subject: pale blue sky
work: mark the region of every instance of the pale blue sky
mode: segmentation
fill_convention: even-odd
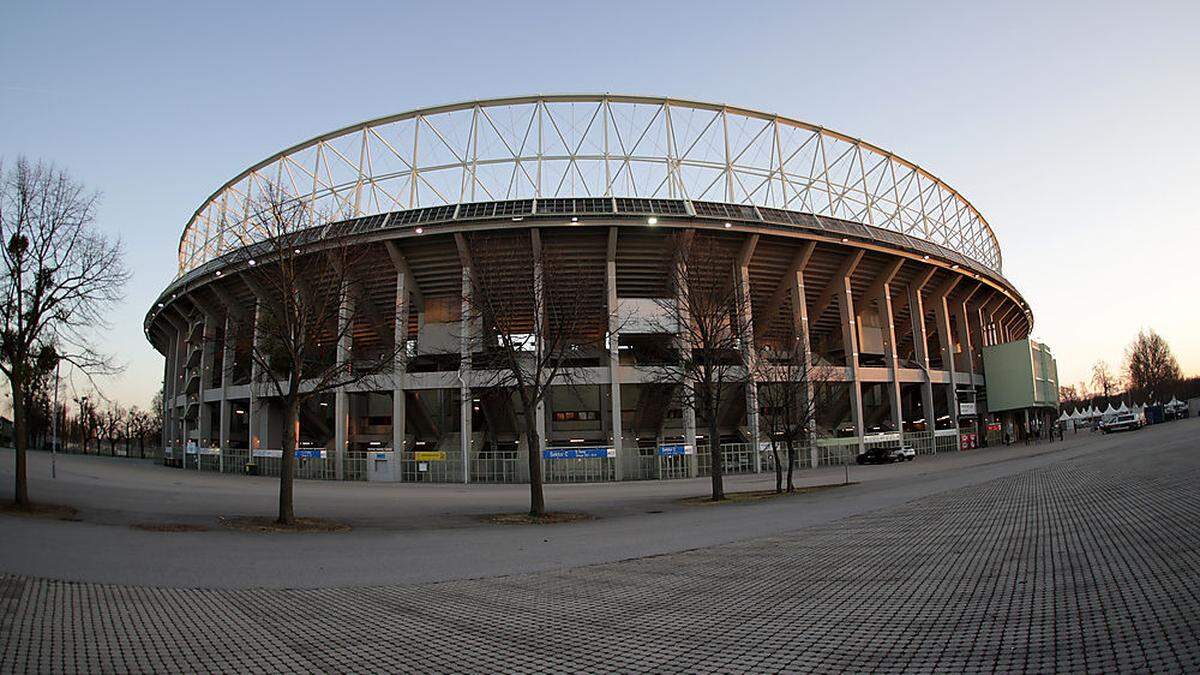
[[[103,194],[101,226],[124,237],[135,278],[103,341],[129,368],[105,388],[126,403],[145,405],[161,382],[162,362],[140,333],[141,320],[152,299],[175,274],[177,239],[185,221],[210,192],[248,165],[301,140],[357,121],[431,104],[512,94],[611,91],[722,101],[812,121],[873,142],[919,163],[960,190],[992,223],[1005,253],[1005,273],[1030,300],[1036,316],[1035,336],[1053,346],[1063,382],[1082,380],[1097,357],[1119,364],[1124,347],[1142,326],[1154,327],[1170,341],[1187,373],[1200,373],[1199,213],[1195,199],[1200,178],[1200,3],[801,3],[608,2],[602,3],[75,3],[7,1],[0,10],[0,157],[28,156],[54,161]]]

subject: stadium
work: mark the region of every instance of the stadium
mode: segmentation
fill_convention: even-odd
[[[205,199],[180,236],[178,274],[146,314],[145,336],[164,357],[164,461],[193,470],[277,472],[283,436],[281,403],[257,385],[246,349],[254,333],[257,297],[244,275],[253,204],[263,194],[282,194],[335,217],[318,228],[304,254],[351,241],[368,252],[356,289],[356,306],[369,309],[339,360],[405,345],[390,377],[311,399],[300,412],[298,477],[355,480],[517,483],[528,479],[521,417],[510,398],[482,393],[466,344],[467,237],[471,232],[501,233],[517,255],[570,260],[582,273],[573,297],[594,319],[596,348],[572,365],[570,382],[555,387],[537,415],[544,477],[550,482],[656,479],[704,475],[718,443],[727,473],[767,471],[772,461],[752,378],[729,386],[719,414],[716,443],[679,387],[648,376],[640,365],[666,339],[647,323],[615,323],[619,311],[650,312],[663,300],[667,240],[684,231],[723,261],[712,269],[740,288],[753,342],[796,340],[833,375],[799,460],[802,466],[846,463],[865,447],[907,445],[923,453],[968,449],[1031,432],[1056,415],[1057,377],[1049,350],[1031,339],[1033,312],[1003,273],[1000,244],[986,220],[966,198],[925,169],[878,146],[810,123],[727,105],[654,97],[601,94],[522,97],[476,101],[416,110],[357,124],[295,145],[244,170]],[[462,358],[446,358],[462,342]]]

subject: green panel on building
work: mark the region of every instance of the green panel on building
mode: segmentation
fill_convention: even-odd
[[[983,354],[988,410],[994,412],[1039,407],[1058,407],[1058,384],[1056,363],[1047,345],[1026,339],[984,347]]]

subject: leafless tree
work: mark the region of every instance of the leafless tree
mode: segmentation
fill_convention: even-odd
[[[1120,382],[1116,374],[1115,375],[1105,360],[1099,360],[1093,365],[1092,372],[1092,383],[1098,392],[1106,399],[1120,387]]]
[[[164,391],[161,386],[152,398],[151,409],[147,412],[150,416],[150,429],[152,437],[159,439],[160,444],[163,435],[164,427],[164,413],[165,409],[164,396]]]
[[[109,443],[110,456],[115,456],[115,449],[117,442],[121,440],[124,429],[126,413],[123,408],[111,400],[100,414],[98,430],[101,438]]]
[[[149,412],[134,406],[129,411],[127,416],[128,432],[128,438],[137,440],[139,452],[139,457],[145,458],[145,440],[148,435],[152,435],[155,431],[153,415]]]
[[[1060,405],[1070,406],[1075,407],[1082,399],[1075,385],[1063,385],[1059,387],[1059,399]]]
[[[1139,331],[1137,338],[1127,347],[1125,354],[1125,367],[1126,379],[1130,388],[1139,391],[1152,400],[1156,397],[1166,398],[1168,388],[1181,379],[1181,372],[1178,362],[1166,341],[1152,329]]]
[[[10,171],[0,167],[0,236],[3,240],[0,283],[0,370],[8,379],[13,396],[16,455],[15,502],[21,505],[29,505],[26,470],[27,426],[26,394],[30,384],[48,375],[62,360],[84,374],[114,372],[116,366],[93,347],[89,337],[96,328],[107,326],[108,309],[119,300],[129,275],[124,265],[121,244],[103,235],[93,224],[98,199],[60,169],[19,158]]]
[[[293,488],[300,410],[307,400],[391,371],[394,354],[403,344],[364,359],[350,361],[354,322],[361,311],[353,301],[356,273],[364,267],[365,246],[345,242],[320,240],[314,234],[335,219],[300,201],[273,194],[258,201],[248,222],[228,229],[233,237],[242,237],[241,245],[228,264],[237,269],[257,298],[255,337],[249,350],[255,373],[251,386],[282,401],[285,412],[277,523],[295,523]]]
[[[725,499],[719,423],[720,412],[727,387],[747,382],[749,356],[754,348],[746,338],[752,334],[747,303],[735,276],[736,252],[719,244],[732,242],[697,236],[693,230],[671,233],[666,239],[667,294],[656,300],[660,314],[656,330],[678,336],[672,353],[660,364],[642,368],[656,381],[676,384],[683,403],[702,413],[707,426],[711,463],[711,500],[718,501]]]
[[[822,400],[832,389],[826,385],[833,380],[833,370],[830,366],[817,364],[800,338],[788,337],[781,346],[765,342],[757,347],[751,370],[758,385],[757,392],[761,426],[769,436],[776,476],[776,493],[784,492],[784,467],[786,463],[786,490],[791,493],[795,490],[793,478],[797,457],[797,445],[811,441],[816,432],[816,410],[829,402]],[[781,442],[786,451],[786,461],[781,463],[779,448]]]
[[[522,433],[527,445],[530,493],[529,515],[536,517],[546,514],[536,412],[549,395],[552,385],[573,385],[572,362],[600,352],[608,325],[607,314],[598,317],[588,296],[596,291],[592,271],[569,257],[544,255],[538,230],[511,232],[483,232],[459,235],[458,245],[470,278],[464,304],[468,311],[462,324],[467,327],[466,343],[472,358],[471,367],[481,379],[474,383],[489,392],[512,398],[520,406]]]
[[[79,410],[75,419],[74,424],[79,433],[81,452],[87,454],[89,441],[96,436],[99,425],[99,416],[95,402],[95,396],[85,396],[77,396],[74,400]],[[97,442],[97,454],[99,454],[99,442]]]

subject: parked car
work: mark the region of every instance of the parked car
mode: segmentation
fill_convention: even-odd
[[[856,462],[861,465],[866,464],[874,464],[891,463],[899,461],[903,461],[899,448],[872,447],[857,455]]]
[[[903,446],[898,449],[901,461],[911,461],[915,459],[917,453],[913,447],[909,446]]]
[[[1142,428],[1142,423],[1140,418],[1136,413],[1119,414],[1112,420],[1102,426],[1102,431],[1107,434],[1112,432],[1126,430],[1136,430]]]

